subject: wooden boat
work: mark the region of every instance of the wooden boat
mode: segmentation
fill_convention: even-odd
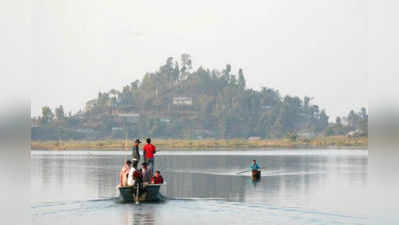
[[[256,181],[260,180],[261,176],[261,171],[259,170],[253,170],[251,174],[252,180]]]
[[[143,187],[144,190],[139,190],[139,202],[151,202],[162,201],[164,198],[160,193],[159,191],[162,184],[144,184]],[[136,200],[137,186],[128,186],[124,187],[119,187],[120,197],[121,200],[125,202],[135,202]]]

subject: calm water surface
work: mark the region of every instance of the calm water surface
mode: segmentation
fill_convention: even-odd
[[[122,225],[145,224],[151,225],[178,224],[279,224],[283,225],[296,224],[367,224],[367,210],[364,203],[367,187],[368,151],[358,150],[260,150],[256,151],[183,152],[161,151],[156,159],[156,168],[160,170],[168,183],[161,190],[168,200],[162,203],[141,204],[137,205],[120,203],[117,198],[118,194],[115,188],[119,181],[119,172],[126,157],[124,152],[64,151],[60,152],[32,151],[31,185],[32,197],[32,224],[55,225],[71,224]],[[251,159],[256,159],[263,168],[261,181],[254,183],[249,179],[249,173],[236,174],[247,168]]]

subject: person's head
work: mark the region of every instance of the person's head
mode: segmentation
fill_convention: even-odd
[[[132,162],[129,160],[127,160],[126,163],[126,165],[131,166]]]
[[[147,163],[145,162],[142,163],[142,168],[145,169],[147,168]]]
[[[256,160],[252,160],[253,164],[256,164]]]
[[[146,141],[149,145],[151,142],[151,138],[147,138]]]
[[[138,161],[137,160],[133,160],[133,166],[136,170],[137,169],[138,163]]]
[[[136,138],[135,143],[136,146],[140,144],[141,142],[138,138],[137,140]]]
[[[158,170],[156,171],[155,172],[154,176],[157,177],[161,176],[160,175],[160,171]]]

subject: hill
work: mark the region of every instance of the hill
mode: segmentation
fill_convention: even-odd
[[[193,69],[190,55],[184,53],[178,61],[171,57],[153,73],[147,73],[141,81],[137,80],[119,90],[115,89],[98,94],[97,98],[87,101],[85,110],[74,114],[65,115],[64,109],[61,105],[53,111],[47,106],[42,108],[42,116],[33,119],[32,140],[82,139],[91,140],[108,138],[115,139],[122,139],[127,133],[130,138],[145,136],[161,138],[185,138],[189,139],[208,138],[221,138],[225,139],[254,137],[267,138],[279,138],[288,136],[295,139],[298,135],[307,136],[313,136],[322,134],[331,135],[341,135],[351,130],[363,128],[363,132],[368,129],[363,127],[367,120],[367,113],[363,110],[359,113],[352,112],[352,118],[345,118],[346,124],[341,123],[341,118],[333,124],[329,124],[329,117],[325,110],[320,110],[319,106],[311,103],[311,97],[300,98],[296,96],[281,96],[278,90],[265,87],[258,91],[247,88],[243,69],[234,72],[229,64],[222,70],[209,69],[202,67]],[[350,119],[353,123],[349,124]]]

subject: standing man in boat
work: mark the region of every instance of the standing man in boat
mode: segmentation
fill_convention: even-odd
[[[154,155],[156,152],[156,147],[152,144],[151,143],[151,138],[147,138],[146,140],[147,144],[144,146],[143,150],[144,160],[147,164],[148,167],[150,167],[151,173],[152,175],[154,168]]]
[[[141,142],[139,139],[136,139],[134,145],[132,149],[132,153],[133,165],[136,165],[136,169],[138,164],[139,165],[140,158],[139,147],[139,146]]]

